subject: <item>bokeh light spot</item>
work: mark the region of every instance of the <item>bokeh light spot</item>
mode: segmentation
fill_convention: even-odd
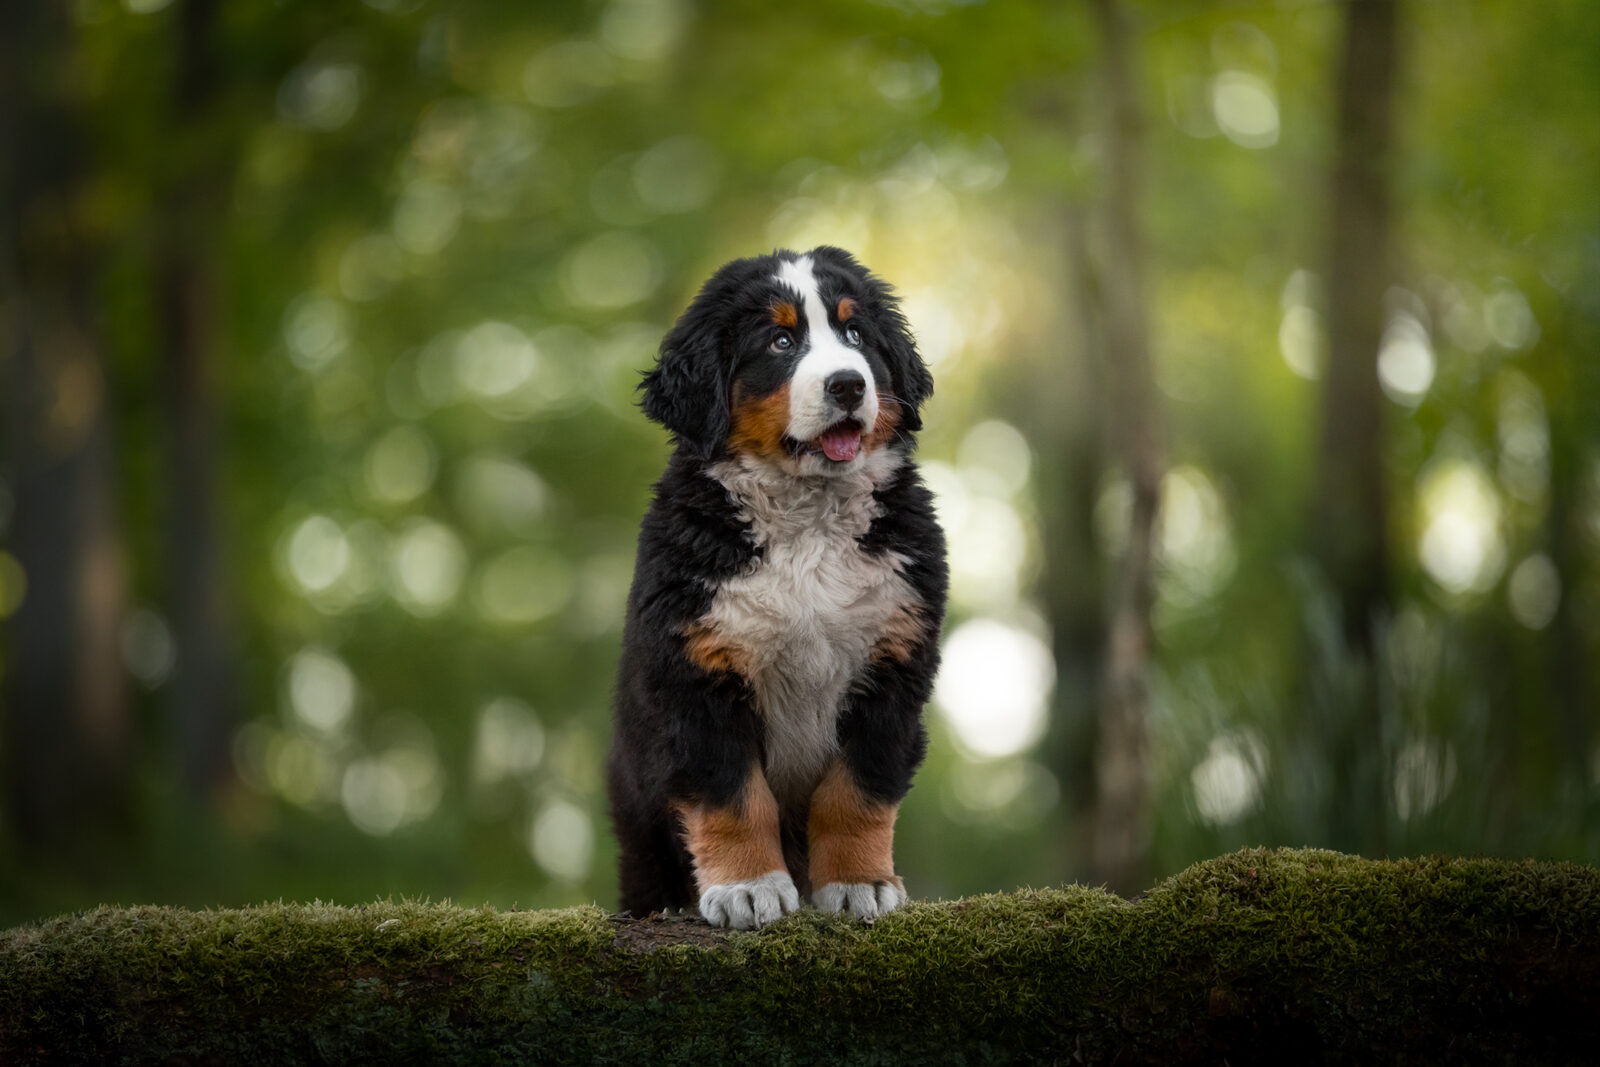
[[[391,504],[406,503],[426,492],[433,483],[437,467],[437,454],[429,438],[417,427],[402,424],[388,431],[374,443],[366,455],[364,470],[366,485],[374,499]]]
[[[975,762],[963,760],[953,768],[943,790],[944,809],[956,822],[1005,829],[1021,829],[1035,824],[1057,807],[1060,796],[1060,785],[1055,775],[1038,761],[1023,758]]]
[[[612,0],[600,20],[599,29],[601,38],[607,48],[622,59],[643,63],[661,60],[671,53],[679,42],[689,19],[689,12],[682,0]]]
[[[1254,809],[1260,801],[1262,780],[1266,769],[1266,750],[1259,739],[1249,730],[1216,736],[1209,743],[1206,755],[1191,771],[1190,782],[1199,815],[1204,822],[1217,826],[1234,823]]]
[[[509,549],[490,560],[482,567],[474,587],[474,603],[480,615],[487,620],[508,625],[525,625],[558,613],[571,598],[574,582],[572,570],[564,558],[546,549],[529,546],[520,546]]]
[[[660,281],[660,266],[655,248],[644,237],[625,231],[613,231],[593,238],[573,251],[562,266],[562,285],[567,298],[579,307],[609,310],[619,309],[639,302],[655,291]]]
[[[310,60],[290,72],[281,84],[277,97],[278,115],[288,124],[325,132],[339,129],[353,118],[360,104],[365,74],[360,67],[351,63]]]
[[[948,302],[944,301],[935,290],[921,289],[907,294],[904,305],[908,321],[915,323],[919,353],[930,368],[952,367],[966,342],[965,331],[959,318]]]
[[[1267,148],[1277,143],[1279,135],[1279,113],[1275,94],[1270,83],[1255,75],[1237,70],[1229,70],[1218,74],[1212,81],[1211,98],[1213,113],[1219,128],[1228,139],[1243,147],[1255,149]]]
[[[394,580],[393,591],[398,603],[413,615],[426,616],[437,614],[452,602],[460,587],[467,564],[466,552],[459,538],[450,528],[434,520],[419,519],[411,522],[395,537],[391,553],[391,562]]]
[[[985,481],[999,495],[1014,495],[1026,488],[1032,464],[1032,449],[1023,434],[1010,424],[999,419],[990,419],[977,424],[967,431],[957,449],[957,460],[967,481]]]
[[[1017,511],[1004,500],[986,496],[974,496],[967,507],[964,521],[948,534],[951,546],[952,567],[951,571],[952,593],[962,603],[977,607],[1006,608],[1016,602],[1020,589],[1021,567],[1027,548],[1027,531]]]
[[[1423,816],[1438,806],[1450,792],[1457,776],[1457,762],[1453,748],[1447,742],[1430,738],[1419,738],[1407,742],[1396,755],[1392,781],[1393,797],[1396,813],[1404,821]]]
[[[1562,583],[1559,571],[1549,556],[1543,553],[1534,553],[1520,562],[1512,572],[1507,587],[1508,605],[1512,615],[1519,624],[1531,630],[1542,630],[1552,621],[1560,605]]]
[[[1055,665],[1048,647],[1035,634],[992,618],[977,618],[959,625],[944,642],[942,663],[934,699],[962,748],[983,759],[1017,755],[1039,740],[1046,723],[1046,703],[1055,679]]]
[[[456,471],[454,496],[461,513],[474,528],[486,532],[498,531],[516,534],[531,532],[545,515],[551,498],[551,492],[544,480],[531,468],[513,459],[490,453],[483,453],[467,458]]]
[[[1158,516],[1158,551],[1163,568],[1161,592],[1164,599],[1187,604],[1209,597],[1224,587],[1233,574],[1236,558],[1228,514],[1223,498],[1204,471],[1193,465],[1178,465],[1163,476],[1161,505]]]
[[[1537,339],[1540,330],[1524,293],[1504,282],[1486,300],[1484,306],[1484,323],[1489,336],[1501,347],[1514,351],[1530,347]]]
[[[340,290],[346,298],[356,301],[370,301],[385,295],[403,276],[402,251],[395,240],[387,234],[379,233],[364,236],[352,242],[346,249],[340,260],[339,273]]]
[[[607,51],[591,41],[573,40],[552,45],[530,59],[523,71],[523,91],[530,102],[546,108],[566,108],[586,102],[615,81],[617,63]]]
[[[1456,457],[1432,463],[1423,473],[1418,494],[1421,528],[1419,555],[1426,572],[1442,588],[1455,595],[1484,591],[1494,584],[1504,564],[1505,547],[1499,527],[1501,510],[1499,498],[1490,479],[1476,463]]]
[[[539,766],[545,750],[545,733],[536,713],[525,703],[509,697],[498,697],[484,705],[479,714],[473,758],[473,778],[480,783],[493,783],[505,779],[529,774]]]
[[[1391,318],[1384,332],[1378,356],[1377,369],[1380,383],[1391,400],[1408,407],[1415,407],[1427,393],[1434,379],[1436,362],[1434,352],[1426,326],[1410,312],[1400,311]]]
[[[120,642],[123,661],[131,674],[146,688],[155,689],[168,679],[176,663],[176,647],[170,628],[163,617],[152,609],[141,607],[129,612],[122,625]],[[0,617],[4,616],[3,594],[0,594]]]
[[[266,755],[266,775],[271,788],[286,800],[301,807],[318,808],[334,800],[338,791],[339,771],[333,756],[325,746],[317,741],[299,734],[274,733],[268,743]]]
[[[594,831],[591,818],[583,809],[568,801],[556,800],[545,805],[532,822],[528,837],[529,850],[535,860],[545,871],[558,880],[569,883],[580,883],[588,876],[593,850]]]
[[[290,708],[297,720],[316,731],[326,734],[337,733],[349,723],[356,704],[357,686],[355,677],[343,660],[326,649],[316,646],[307,646],[294,654],[289,661],[287,672],[287,693]]]
[[[342,780],[340,795],[347,816],[358,829],[373,836],[385,836],[396,830],[404,820],[406,811],[406,783],[400,771],[388,761],[372,758],[363,758],[351,762],[345,770]]]
[[[345,351],[350,341],[349,319],[342,304],[329,297],[309,292],[297,298],[286,310],[283,327],[284,339],[290,358],[297,366],[310,371],[319,370]]]
[[[460,337],[455,346],[455,370],[461,385],[480,398],[493,399],[505,396],[529,381],[534,375],[539,363],[538,353],[530,339],[519,328],[504,322],[487,320]]]
[[[1501,374],[1496,429],[1499,447],[1498,476],[1510,495],[1525,503],[1539,503],[1547,494],[1550,471],[1550,443],[1549,426],[1542,391],[1532,380],[1518,372],[1508,371]]]
[[[296,526],[287,542],[286,561],[290,575],[304,593],[317,593],[329,588],[343,575],[350,560],[350,544],[339,524],[325,515],[315,514],[304,519]]]
[[[1279,349],[1285,364],[1297,376],[1307,380],[1318,380],[1326,357],[1326,340],[1321,318],[1315,310],[1303,304],[1289,306],[1283,313],[1278,332]]]
[[[684,135],[667,139],[655,145],[640,156],[633,165],[633,183],[639,199],[658,212],[673,214],[695,211],[708,203],[716,188],[720,170],[719,161],[712,147],[697,137]]]
[[[939,87],[942,72],[936,60],[928,53],[907,51],[905,54],[884,58],[871,71],[871,84],[887,100],[898,103],[911,103],[936,93]]]
[[[408,183],[397,200],[394,210],[392,229],[396,241],[405,250],[419,256],[428,256],[439,252],[453,239],[459,228],[462,207],[460,195],[452,188],[424,178],[417,178]]]

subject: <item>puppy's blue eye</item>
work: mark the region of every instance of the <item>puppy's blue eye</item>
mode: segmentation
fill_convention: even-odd
[[[793,338],[786,332],[780,332],[773,341],[771,346],[774,350],[785,351],[791,348],[793,344]]]
[[[855,326],[851,325],[847,325],[844,330],[844,337],[846,342],[853,347],[859,347],[861,340],[859,332]]]

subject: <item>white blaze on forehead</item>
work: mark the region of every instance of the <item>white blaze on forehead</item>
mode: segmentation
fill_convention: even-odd
[[[800,296],[807,323],[808,349],[797,365],[791,381],[788,436],[800,441],[810,441],[840,419],[838,409],[831,402],[825,390],[826,378],[840,370],[856,370],[866,382],[866,389],[860,406],[851,414],[870,430],[877,418],[879,404],[871,369],[859,351],[844,344],[833,330],[828,312],[821,296],[811,257],[807,255],[781,263],[776,279]]]

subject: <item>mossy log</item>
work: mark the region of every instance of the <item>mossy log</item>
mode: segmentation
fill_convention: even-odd
[[[595,908],[518,913],[421,903],[278,905],[200,912],[166,907],[102,908],[0,933],[0,1063],[727,1063],[1252,1062],[1309,1052],[1315,1060],[1362,1062],[1594,1062],[1600,1048],[1600,871],[1570,864],[1449,859],[1374,862],[1328,852],[1248,850],[1197,865],[1130,903],[1101,890],[1072,886],[911,905],[869,926],[807,910],[753,933],[716,932],[695,918],[620,919]]]

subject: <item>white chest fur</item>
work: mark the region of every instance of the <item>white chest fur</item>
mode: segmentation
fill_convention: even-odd
[[[899,465],[900,457],[886,451],[873,454],[859,472],[833,477],[794,478],[751,459],[720,464],[711,472],[730,491],[762,552],[749,571],[720,584],[703,623],[740,651],[748,667],[746,675],[767,731],[767,779],[781,803],[807,796],[819,780],[836,748],[836,719],[845,696],[894,618],[915,602],[915,594],[901,573],[906,559],[892,552],[869,556],[856,542],[882,510],[871,491]]]

